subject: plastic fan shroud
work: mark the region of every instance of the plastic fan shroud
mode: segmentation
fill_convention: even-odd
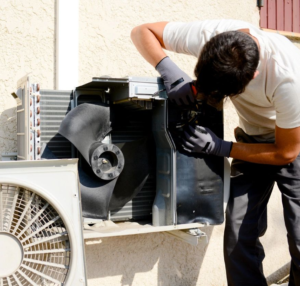
[[[50,203],[32,191],[13,184],[0,184],[0,286],[55,285],[65,285],[70,267],[71,258],[70,239],[65,224],[60,216]]]

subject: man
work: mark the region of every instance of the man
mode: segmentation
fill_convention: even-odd
[[[226,214],[226,223],[224,243],[224,254],[228,285],[249,286],[266,286],[267,282],[263,274],[262,263],[264,252],[259,240],[266,230],[266,208],[275,181],[281,192],[290,253],[292,258],[289,285],[300,285],[300,195],[300,159],[298,155],[300,150],[300,51],[284,37],[274,33],[267,33],[246,22],[234,20],[209,20],[199,22],[185,23],[161,22],[141,25],[132,30],[131,37],[139,52],[160,74],[164,81],[169,99],[180,105],[195,101],[191,86],[194,84],[198,93],[197,97],[220,109],[224,98],[230,97],[239,115],[239,127],[234,131],[238,142],[231,143],[218,138],[210,129],[199,126],[195,127],[190,126],[185,133],[183,146],[187,152],[201,153],[234,158],[232,164],[231,193]],[[165,53],[164,49],[195,56],[199,59],[195,69],[196,81],[192,82],[191,78],[177,67]]]

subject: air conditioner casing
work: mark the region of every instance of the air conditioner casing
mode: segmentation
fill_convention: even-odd
[[[156,143],[156,167],[145,187],[129,202],[123,208],[110,212],[109,220],[116,222],[127,221],[142,223],[149,223],[157,227],[178,225],[177,216],[178,205],[176,195],[176,189],[178,185],[176,171],[176,159],[179,155],[169,129],[170,120],[174,112],[170,112],[170,108],[161,78],[135,77],[118,78],[101,77],[95,78],[91,82],[68,91],[48,90],[41,89],[37,92],[40,96],[39,102],[33,99],[34,105],[32,109],[36,111],[38,106],[40,111],[38,115],[40,120],[39,126],[35,117],[32,118],[32,130],[35,145],[32,157],[36,160],[40,159],[40,145],[46,143],[57,158],[77,157],[76,151],[67,140],[58,133],[60,123],[68,112],[82,103],[96,104],[99,102],[108,104],[117,109],[133,114],[137,112],[151,113],[151,126],[144,125],[152,130]],[[219,211],[224,214],[229,196],[230,170],[228,160],[219,158],[218,161],[224,173],[219,175],[218,179],[222,185],[222,205]],[[113,130],[112,135],[112,143],[119,143],[123,141],[133,140],[130,132],[135,126],[123,131]],[[217,128],[217,135],[223,138],[223,113],[219,112],[214,124]],[[29,77],[27,79],[28,97],[27,101],[37,96],[30,89]],[[211,222],[195,221],[190,217],[190,222],[186,224],[190,226],[192,221],[199,226]],[[136,128],[135,133],[142,135],[144,128]],[[223,223],[220,219],[216,224]],[[17,86],[22,89],[22,84]],[[127,137],[123,137],[125,132]]]
[[[67,159],[65,160],[22,161],[8,162],[0,162],[0,202],[1,214],[0,235],[13,234],[16,238],[16,240],[20,240],[24,251],[23,260],[19,268],[11,274],[10,278],[2,278],[3,282],[7,282],[3,279],[15,279],[13,275],[19,279],[38,285],[44,285],[42,280],[53,285],[57,285],[52,280],[48,282],[49,275],[55,275],[51,278],[57,281],[58,274],[55,274],[55,269],[65,268],[63,264],[59,264],[59,257],[55,253],[56,250],[61,252],[62,249],[58,249],[60,233],[58,232],[59,222],[62,221],[62,227],[66,229],[66,233],[61,235],[70,247],[70,256],[66,261],[70,260],[65,280],[58,285],[74,286],[80,286],[87,285],[86,276],[82,218],[81,214],[80,195],[78,187],[78,182],[77,159]],[[35,204],[29,200],[24,202],[24,215],[22,216],[20,210],[26,193],[34,195],[34,200]],[[47,220],[46,216],[48,208],[58,213],[55,219]],[[36,271],[47,271],[39,275]],[[40,206],[39,201],[47,203]],[[45,270],[45,267],[49,267],[52,269]],[[26,276],[34,281],[27,280]],[[54,238],[55,232],[58,238]],[[26,275],[20,275],[20,271]],[[49,242],[42,242],[43,239]],[[50,234],[54,235],[51,239]],[[43,248],[47,246],[51,248]]]

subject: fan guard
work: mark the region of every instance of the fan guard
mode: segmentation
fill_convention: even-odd
[[[12,184],[0,184],[0,285],[7,286],[44,285],[42,286],[64,285],[67,279],[71,264],[71,244],[69,233],[63,220],[53,206],[42,197],[28,189]]]

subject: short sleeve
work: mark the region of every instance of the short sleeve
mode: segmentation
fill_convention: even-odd
[[[280,84],[276,89],[274,93],[273,100],[273,104],[275,108],[276,114],[276,125],[281,128],[285,128],[288,129],[298,127],[300,126],[300,86],[294,81],[287,81]]]
[[[219,20],[208,20],[192,22],[185,23],[183,22],[170,22],[165,26],[163,34],[163,39],[166,49],[174,52],[183,54],[192,55],[198,58],[206,42],[216,35],[226,31],[238,30],[239,29],[253,27],[250,25],[242,21],[225,19]]]
[[[193,23],[169,22],[164,29],[163,38],[166,49],[171,51],[184,54],[191,55],[198,57],[203,47],[208,39],[205,39],[203,35],[203,28],[200,22]]]

